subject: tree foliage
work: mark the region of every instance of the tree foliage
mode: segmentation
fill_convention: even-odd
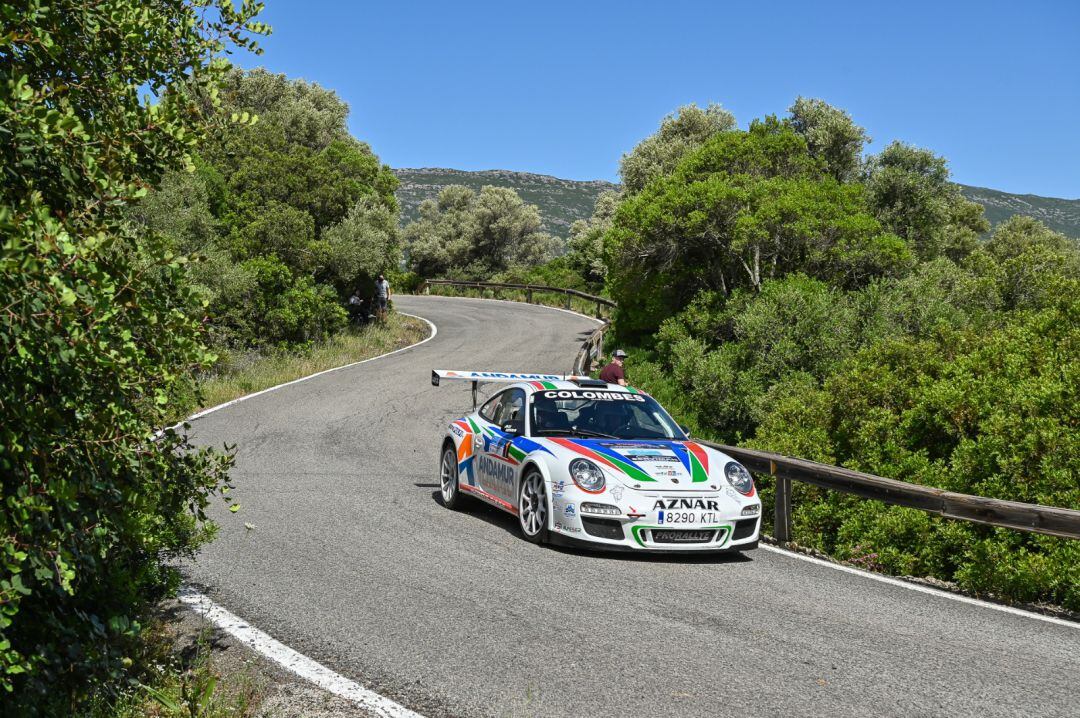
[[[526,204],[512,189],[490,186],[483,187],[479,193],[463,186],[451,185],[441,190],[437,201],[427,200],[419,207],[420,218],[406,227],[404,231],[411,270],[424,277],[436,277],[450,275],[473,278],[488,278],[497,273],[540,265],[551,260],[559,249],[558,239],[542,231],[539,211],[535,206]]]
[[[863,128],[856,125],[848,113],[819,99],[806,98],[799,96],[789,109],[793,129],[805,138],[809,153],[823,162],[826,171],[836,180],[842,182],[852,179],[860,168],[862,160],[861,156],[864,145],[871,141]]]
[[[950,182],[946,160],[930,151],[894,141],[879,154],[868,158],[864,179],[870,208],[884,225],[908,242],[919,258],[924,260],[947,254],[956,260],[975,248],[976,237],[990,229],[980,205],[964,199],[958,187]]]
[[[735,129],[736,121],[732,114],[717,104],[710,104],[704,108],[692,104],[683,106],[663,119],[657,132],[641,141],[633,150],[623,156],[620,163],[620,174],[624,193],[632,195],[640,191],[652,180],[670,173],[685,155],[703,144],[717,134]]]
[[[199,296],[208,302],[207,314],[215,341],[224,347],[303,342],[327,336],[343,326],[342,300],[355,289],[372,293],[375,276],[397,268],[402,251],[397,221],[396,180],[366,144],[353,138],[346,127],[348,108],[333,92],[314,84],[259,70],[231,70],[223,79],[218,117],[246,116],[254,120],[243,124],[216,121],[196,160],[194,173],[172,172],[160,188],[129,214],[141,227],[163,234],[179,251],[198,252],[208,259],[194,274]],[[281,278],[287,285],[262,281],[254,270],[268,262],[288,270]],[[269,314],[285,297],[298,301],[287,322]]]
[[[607,272],[603,254],[603,237],[612,226],[619,201],[619,194],[613,191],[606,191],[597,196],[592,216],[587,220],[577,220],[571,225],[567,246],[567,263],[587,282],[600,285],[604,282]]]
[[[742,286],[759,291],[765,280],[798,271],[847,287],[859,287],[874,277],[900,273],[911,264],[911,255],[904,241],[885,230],[867,209],[862,186],[839,183],[826,172],[823,161],[811,155],[804,139],[787,123],[770,118],[752,123],[750,130],[720,133],[696,151],[687,154],[671,174],[658,179],[620,205],[606,239],[609,291],[619,303],[619,332],[625,337],[634,337],[656,328],[661,320],[682,308],[701,291],[715,291],[727,296]]]
[[[228,457],[191,449],[181,435],[169,429],[152,442],[155,428],[166,424],[166,405],[190,370],[210,363],[199,321],[187,311],[196,301],[187,288],[187,258],[152,233],[136,235],[124,212],[168,171],[189,164],[189,153],[202,136],[225,65],[217,58],[228,44],[252,47],[251,34],[266,31],[256,20],[259,4],[160,2],[54,0],[2,5],[0,43],[0,143],[4,180],[0,187],[0,225],[4,234],[0,273],[5,309],[0,318],[4,370],[0,390],[0,462],[4,503],[0,517],[0,712],[5,714],[68,713],[88,692],[122,686],[130,640],[139,634],[139,610],[177,580],[166,561],[192,552],[211,533],[202,511],[223,484]],[[198,209],[171,219],[194,239],[206,232],[206,216]],[[179,183],[170,189],[170,203],[186,195],[203,199],[199,185]],[[139,95],[148,89],[157,100],[144,102]]]

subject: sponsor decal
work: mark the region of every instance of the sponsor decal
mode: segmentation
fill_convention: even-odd
[[[637,463],[664,463],[669,462],[676,463],[680,463],[680,459],[675,456],[645,456],[638,454],[630,454],[626,454],[628,459]]]
[[[465,433],[460,427],[455,424],[451,424],[449,428],[453,434],[459,438],[464,438]]]
[[[598,391],[559,390],[539,392],[543,398],[553,400],[587,400],[610,401],[627,401],[644,403],[646,399],[641,395],[624,392]]]
[[[524,381],[532,380],[541,381],[557,381],[562,380],[563,376],[557,375],[528,374],[489,372],[470,372],[461,374],[454,372],[447,372],[447,376],[483,379],[483,378],[521,380]]]
[[[576,511],[574,503],[568,503],[565,508],[564,511],[565,516],[572,517],[576,515]]]
[[[561,492],[565,490],[567,486],[567,482],[564,480],[560,480],[552,483],[552,487],[553,491],[557,491]]]
[[[674,509],[686,509],[691,510],[696,509],[718,511],[719,508],[717,500],[696,498],[674,498],[670,499],[659,499],[654,503],[653,510]]]
[[[624,490],[622,486],[615,485],[609,488],[609,492],[612,497],[615,501],[621,500]]]
[[[616,448],[621,450],[640,449],[653,450],[667,448],[667,442],[649,443],[626,441],[597,441],[596,444],[608,448]]]
[[[508,486],[512,486],[514,478],[514,470],[510,465],[493,459],[487,455],[481,454],[476,459],[476,469],[479,474]]]

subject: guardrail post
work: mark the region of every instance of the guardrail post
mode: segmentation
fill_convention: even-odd
[[[776,479],[775,484],[774,517],[774,534],[778,543],[785,544],[791,540],[791,483],[789,479],[781,477],[776,478],[776,462],[770,460],[770,472]]]
[[[601,303],[597,300],[596,307],[596,312],[595,314],[596,318],[600,319],[602,318]]]
[[[533,302],[533,290],[530,288],[526,290],[526,302],[532,304]]]
[[[569,294],[564,294],[565,298],[564,307],[567,311],[571,309],[571,295]]]

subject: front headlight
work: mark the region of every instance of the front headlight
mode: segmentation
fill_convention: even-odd
[[[605,478],[599,467],[589,460],[580,458],[572,461],[569,465],[569,471],[572,479],[577,486],[584,491],[591,493],[601,493],[605,487]]]
[[[726,464],[725,469],[725,475],[728,481],[736,490],[745,495],[751,495],[754,489],[752,477],[747,469],[737,462],[732,461]]]

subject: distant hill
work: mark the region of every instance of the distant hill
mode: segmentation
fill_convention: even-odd
[[[402,225],[416,219],[419,205],[424,199],[435,198],[442,188],[451,184],[463,185],[479,190],[484,184],[516,189],[525,201],[538,206],[547,231],[565,238],[573,221],[590,217],[596,197],[601,191],[618,189],[618,185],[601,180],[585,181],[566,180],[544,175],[503,170],[470,171],[436,168],[394,169],[400,183],[397,194],[402,210]],[[1007,193],[987,188],[959,185],[966,198],[984,205],[988,219],[994,225],[1015,214],[1027,214],[1040,220],[1053,229],[1080,240],[1080,201]]]
[[[546,175],[502,170],[470,171],[436,168],[395,169],[394,173],[400,181],[397,197],[401,206],[401,223],[405,224],[417,218],[419,205],[424,199],[435,199],[442,188],[452,184],[463,185],[477,190],[486,185],[513,188],[528,203],[536,205],[539,209],[546,231],[564,238],[568,236],[569,228],[573,221],[591,217],[596,197],[603,191],[617,189],[617,185],[602,180],[585,181],[565,180]]]
[[[995,225],[1016,214],[1029,215],[1041,221],[1049,227],[1070,237],[1080,239],[1080,199],[1071,200],[1045,197],[1027,194],[1013,194],[986,188],[959,185],[962,192],[968,199],[983,205],[987,219]]]

